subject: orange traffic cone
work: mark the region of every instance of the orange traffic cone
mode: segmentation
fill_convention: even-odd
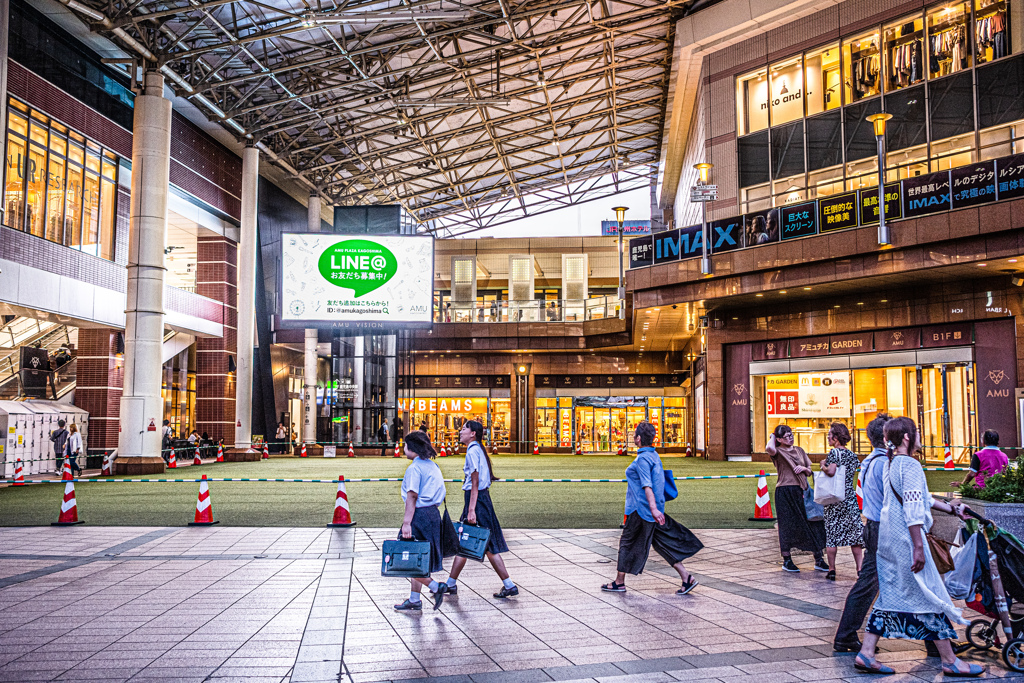
[[[491,450],[491,454],[493,455],[497,455],[498,453],[498,449],[496,443],[492,442]]]
[[[194,456],[193,465],[197,466],[201,466],[203,464],[200,455],[200,450],[199,446],[196,446]]]
[[[356,457],[355,456],[353,445],[351,441],[350,442],[347,457],[352,458]]]
[[[774,521],[770,497],[768,491],[766,475],[764,470],[760,470],[757,482],[757,490],[755,498],[754,515],[748,521]]]
[[[101,473],[102,476],[112,476],[112,467],[111,458],[109,454],[105,454],[103,457]]]
[[[351,516],[343,476],[339,476],[333,519],[331,523],[327,524],[327,527],[350,527],[356,525]]]
[[[859,509],[863,510],[863,502],[862,481],[863,471],[858,475],[856,486],[855,493]]]
[[[219,523],[213,520],[212,504],[206,475],[204,474],[201,481],[197,501],[194,521],[187,524],[190,526],[207,526]]]
[[[23,464],[20,458],[16,460],[15,466],[13,486],[24,486]]]
[[[77,510],[77,504],[75,495],[74,482],[69,480],[66,485],[58,521],[50,524],[54,526],[68,526],[83,523],[78,519]]]
[[[167,467],[170,469],[174,469],[177,467],[176,462],[176,457],[174,448],[172,447],[170,451],[169,461]]]
[[[625,450],[622,444],[619,444],[617,450],[617,456],[621,456],[625,455]]]
[[[394,458],[400,458],[401,456],[400,447],[400,443],[396,441],[394,452]]]
[[[440,456],[438,457],[447,457],[447,452],[444,445],[442,445],[441,447]]]
[[[302,443],[300,448],[300,452],[299,456],[300,458],[304,458],[308,457],[307,455],[306,444]]]
[[[625,527],[626,522],[628,518],[628,515],[624,514],[623,517],[623,521],[621,525],[620,523],[620,529]]]
[[[955,465],[954,463],[950,445],[947,444],[945,447],[944,460],[944,469],[954,469]]]
[[[220,463],[224,461],[223,451],[223,447],[222,443],[219,443],[217,453],[216,462]]]
[[[692,446],[688,443],[686,448],[685,457],[689,457],[693,456]]]
[[[539,445],[535,440],[533,448],[533,455],[539,455]]]
[[[61,480],[64,481],[71,481],[73,478],[72,473],[69,462],[66,458],[63,464]]]
[[[269,459],[269,450],[268,445],[265,441],[263,444],[262,455],[262,459],[265,460]]]
[[[582,455],[582,446],[581,442],[578,442],[577,445],[575,453],[577,455]]]

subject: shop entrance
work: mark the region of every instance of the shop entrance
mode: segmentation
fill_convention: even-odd
[[[974,394],[973,370],[967,363],[958,363],[917,367],[918,407],[917,421],[922,427],[922,444],[927,460],[944,460],[945,445],[950,445],[955,461],[969,463],[971,453],[975,446],[974,433]]]
[[[631,451],[636,449],[633,443],[633,431],[638,423],[647,419],[647,399],[643,397],[577,397],[574,401],[575,432],[577,436],[577,446],[585,453],[615,453],[621,445]]]

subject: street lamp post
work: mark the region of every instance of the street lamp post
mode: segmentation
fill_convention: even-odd
[[[878,162],[879,188],[879,224],[877,241],[880,246],[891,246],[891,242],[885,214],[885,136],[886,122],[892,118],[891,114],[883,112],[866,117],[873,125],[877,146]]]
[[[617,296],[620,301],[619,308],[621,318],[624,311],[625,290],[624,283],[624,267],[623,260],[624,256],[623,245],[623,226],[625,213],[629,207],[620,206],[612,208],[615,213],[618,226],[619,271]]]
[[[701,273],[704,275],[712,275],[712,270],[709,255],[706,214],[706,201],[701,201],[702,211],[701,236],[702,251],[701,262]],[[708,184],[710,168],[713,168],[713,164],[705,162],[693,165],[699,174],[698,185],[703,186]]]

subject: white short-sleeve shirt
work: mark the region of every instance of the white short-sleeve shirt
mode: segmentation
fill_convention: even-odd
[[[490,470],[485,452],[480,444],[474,441],[468,446],[465,459],[464,472],[465,475],[462,489],[468,491],[472,489],[471,476],[473,472],[478,472],[478,490],[488,489],[491,482]]]
[[[444,501],[446,492],[442,474],[437,464],[430,460],[417,457],[411,462],[406,471],[402,482],[401,493],[404,502],[407,498],[408,491],[413,491],[417,493],[416,508],[439,506]]]

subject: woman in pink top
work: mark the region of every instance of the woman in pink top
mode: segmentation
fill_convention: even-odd
[[[998,448],[999,440],[998,432],[990,429],[983,434],[984,447],[976,452],[972,457],[968,475],[963,482],[965,486],[974,480],[977,488],[984,488],[986,478],[1002,472],[1008,465],[1008,457]],[[951,482],[955,486],[959,486],[960,482]]]

